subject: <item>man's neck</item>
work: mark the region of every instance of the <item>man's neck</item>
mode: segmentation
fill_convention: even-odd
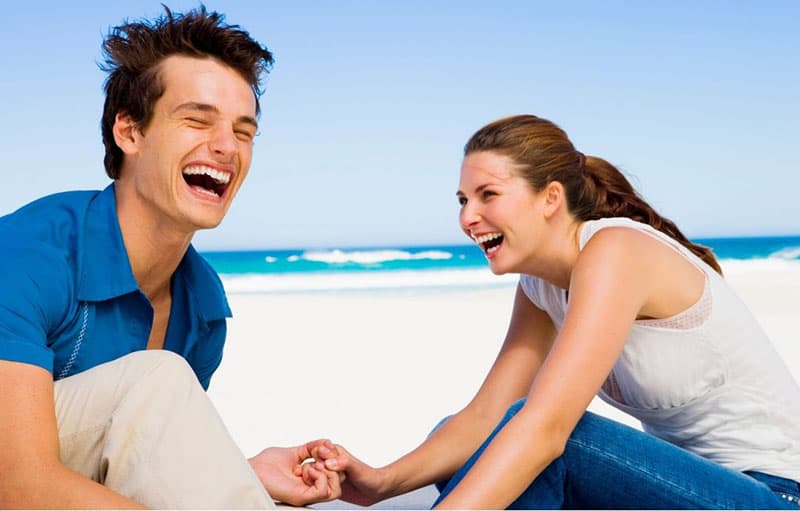
[[[117,193],[117,213],[123,240],[126,249],[133,274],[141,290],[153,304],[169,297],[172,276],[186,253],[194,233],[179,232],[167,219],[159,218],[137,201],[128,201]]]

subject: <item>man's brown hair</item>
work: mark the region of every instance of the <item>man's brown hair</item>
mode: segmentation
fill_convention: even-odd
[[[106,96],[101,124],[102,137],[106,152],[104,159],[106,173],[113,179],[119,178],[123,157],[123,153],[114,140],[113,127],[118,113],[124,112],[142,129],[146,128],[152,117],[155,103],[164,94],[164,84],[158,73],[158,66],[167,56],[178,55],[201,58],[214,58],[238,72],[252,87],[256,101],[256,114],[260,113],[259,97],[262,93],[261,79],[271,68],[273,61],[272,53],[237,25],[225,24],[223,13],[209,12],[202,5],[197,9],[182,13],[173,13],[166,5],[164,14],[156,19],[126,22],[111,29],[102,45],[104,61],[99,67],[109,74],[104,86]]]

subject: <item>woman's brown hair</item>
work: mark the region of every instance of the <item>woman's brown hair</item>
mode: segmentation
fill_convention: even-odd
[[[497,120],[478,130],[465,145],[464,156],[481,151],[495,152],[511,158],[518,166],[517,171],[527,180],[534,190],[539,191],[552,181],[560,182],[565,190],[568,210],[579,220],[584,221],[610,217],[626,217],[649,225],[681,243],[721,275],[721,269],[710,248],[690,242],[673,222],[657,213],[635,190],[623,174],[615,167],[601,158],[584,155],[575,149],[565,132],[552,122],[532,115],[518,115]]]

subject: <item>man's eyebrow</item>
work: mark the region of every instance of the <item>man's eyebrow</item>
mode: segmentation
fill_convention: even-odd
[[[189,110],[198,111],[206,113],[219,114],[220,112],[216,106],[210,104],[195,102],[186,102],[179,105],[173,109],[173,114],[182,110]],[[251,124],[254,128],[258,129],[258,122],[254,117],[245,115],[236,119],[236,123],[242,123]]]
[[[181,104],[180,104],[173,109],[173,113],[183,110],[192,110],[204,112],[211,113],[219,114],[219,109],[212,105],[203,103],[195,102],[186,102]]]

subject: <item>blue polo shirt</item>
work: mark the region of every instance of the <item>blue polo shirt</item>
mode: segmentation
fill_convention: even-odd
[[[0,285],[0,359],[37,365],[51,371],[55,381],[147,347],[154,312],[148,299],[139,288],[131,269],[118,222],[113,183],[102,191],[65,192],[41,198],[0,219],[0,267],[4,276]],[[164,347],[184,357],[193,369],[203,387],[207,389],[211,376],[220,363],[226,331],[226,320],[231,314],[220,279],[207,262],[190,246],[172,277],[172,305]]]

